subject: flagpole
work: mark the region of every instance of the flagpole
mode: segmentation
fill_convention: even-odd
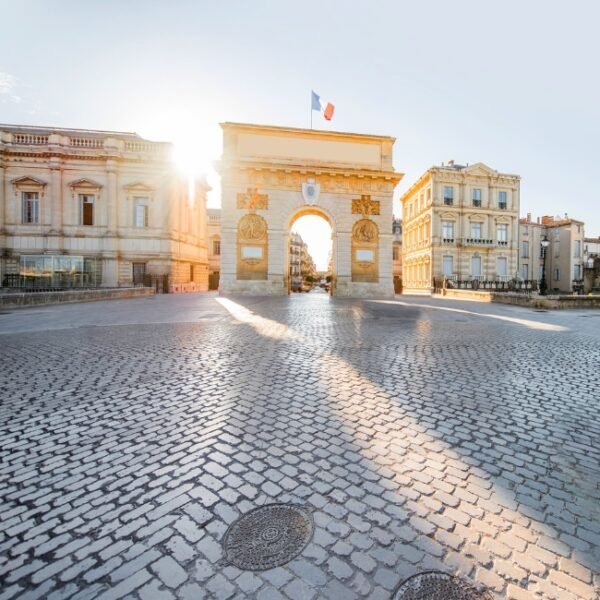
[[[310,107],[310,127],[311,131],[313,127],[313,123],[312,121],[313,117],[312,100],[312,96],[313,92],[311,89]]]

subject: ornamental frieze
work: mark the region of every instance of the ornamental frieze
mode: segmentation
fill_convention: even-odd
[[[376,200],[372,200],[369,195],[361,195],[361,197],[357,199],[352,199],[352,214],[359,214],[363,216],[363,217],[371,215],[380,215],[380,202]]]
[[[259,194],[256,188],[249,188],[247,193],[237,193],[237,209],[254,210],[268,210],[268,194]]]
[[[394,183],[381,178],[375,179],[368,179],[364,177],[322,174],[318,174],[315,178],[321,187],[321,193],[362,194],[391,193],[394,189]],[[306,182],[307,174],[297,173],[280,174],[271,172],[246,170],[233,173],[230,177],[230,181],[239,187],[258,188],[276,188],[294,191],[301,190],[302,184]]]

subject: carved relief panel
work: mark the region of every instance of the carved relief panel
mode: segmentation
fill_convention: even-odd
[[[252,213],[243,216],[238,223],[237,236],[237,280],[266,280],[268,275],[268,230],[267,223],[264,218],[256,214]]]
[[[352,253],[351,266],[352,282],[358,282],[379,283],[379,231],[376,223],[368,218],[364,218],[357,221],[353,226],[351,248]]]

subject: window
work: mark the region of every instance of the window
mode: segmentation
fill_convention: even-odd
[[[393,247],[393,259],[394,261],[398,261],[400,258],[400,250],[399,246],[395,245]]]
[[[451,186],[444,186],[444,192],[443,190],[444,198],[444,204],[447,205],[453,205],[454,188]]]
[[[527,281],[529,278],[529,269],[528,264],[522,264],[521,267],[521,275],[522,279]]]
[[[481,190],[482,189],[476,188],[472,190],[472,203],[474,207],[481,207]]]
[[[443,256],[443,275],[447,277],[448,277],[452,276],[454,272],[453,263],[453,256]]]
[[[528,236],[528,227],[529,226],[525,225],[523,226],[522,227],[522,231],[524,236]]]
[[[581,253],[581,242],[580,240],[576,240],[574,244],[574,257],[576,258],[580,257]]]
[[[214,255],[220,256],[220,240],[213,240],[212,248],[213,252],[212,250],[213,255]]]
[[[505,191],[499,191],[498,196],[498,208],[501,209],[506,209],[507,207],[507,192]]]
[[[39,192],[22,192],[22,222],[25,224],[35,224],[39,223]]]
[[[471,274],[473,278],[480,277],[481,277],[481,258],[478,256],[473,256],[471,259]]]
[[[579,264],[575,264],[574,267],[574,279],[577,280],[581,279],[582,277],[582,266]]]
[[[554,257],[557,258],[560,256],[560,241],[555,241],[553,245],[554,247]]]
[[[522,241],[521,244],[521,257],[524,258],[529,258],[529,242],[527,241]]]
[[[454,238],[454,223],[450,221],[443,221],[442,224],[442,235],[443,239],[448,240],[453,240]]]
[[[498,277],[506,277],[507,275],[507,258],[505,257],[498,257],[497,260],[496,268],[496,272]]]
[[[497,240],[500,242],[507,242],[507,238],[508,226],[507,224],[497,224]]]
[[[148,207],[147,202],[149,201],[145,198],[135,198],[134,213],[134,226],[143,228],[144,227],[148,227]]]
[[[560,270],[559,268],[555,268],[554,273],[554,280],[556,281],[560,281]]]
[[[482,224],[480,223],[471,223],[471,238],[474,239],[480,240],[481,239],[482,231]]]
[[[80,225],[90,226],[94,225],[94,196],[86,194],[79,194],[80,214]]]

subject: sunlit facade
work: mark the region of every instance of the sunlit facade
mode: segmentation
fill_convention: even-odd
[[[520,176],[500,173],[481,163],[468,166],[457,165],[451,160],[448,166],[432,166],[402,197],[403,249],[402,253],[403,293],[428,293],[432,291],[434,279],[481,280],[506,281],[517,275],[518,224],[520,195]]]
[[[0,280],[4,285],[23,287],[115,287],[151,284],[161,291],[200,291],[208,288],[208,266],[206,242],[206,194],[209,188],[204,181],[198,181],[190,194],[187,177],[177,172],[172,161],[170,144],[145,140],[134,133],[0,125]]]

